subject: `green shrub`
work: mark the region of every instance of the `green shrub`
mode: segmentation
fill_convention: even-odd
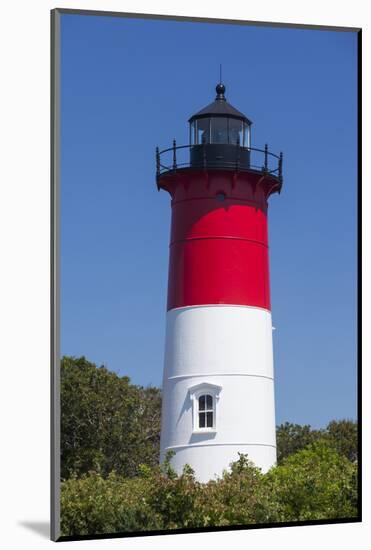
[[[268,514],[267,509],[270,505],[269,500],[264,492],[262,481],[264,477],[260,469],[255,467],[246,455],[240,454],[239,459],[231,465],[230,471],[225,471],[222,477],[205,485],[201,496],[203,525],[208,526],[245,525],[253,523],[264,523]]]
[[[275,513],[270,517],[270,521],[289,521],[346,518],[355,517],[357,513],[357,465],[351,462],[337,452],[325,438],[316,442],[304,449],[286,458],[281,465],[271,469],[264,478],[264,483],[271,495],[271,499],[275,502]]]
[[[142,478],[132,479],[127,479],[120,477],[113,473],[105,479],[100,474],[92,473],[77,479],[71,479],[62,483],[61,500],[61,530],[63,535],[78,535],[108,533],[128,531],[139,531],[160,529],[162,524],[161,519],[147,503],[146,498],[150,489],[148,480]]]
[[[277,427],[277,447],[278,465],[264,474],[250,462],[247,456],[242,454],[220,478],[205,484],[198,483],[191,468],[185,465],[182,475],[177,475],[170,465],[171,452],[162,465],[158,466],[161,401],[161,391],[155,387],[144,388],[131,384],[129,378],[98,367],[84,358],[63,357],[61,367],[61,526],[63,535],[77,535],[155,530],[272,523],[285,521],[318,520],[351,518],[357,516],[357,424],[350,420],[331,421],[325,429],[313,430],[310,426],[287,423]]]
[[[152,468],[145,464],[139,468],[140,477],[130,479],[111,473],[106,479],[96,472],[85,475],[80,479],[71,479],[62,483],[62,531],[64,535],[93,534],[116,532],[155,530],[272,523],[287,521],[318,520],[351,518],[357,516],[357,465],[335,451],[327,441],[317,441],[305,449],[290,456],[280,465],[263,474],[243,455],[218,479],[203,485],[195,480],[193,471],[189,466],[185,466],[182,474],[178,476],[171,467],[169,456],[162,466]]]

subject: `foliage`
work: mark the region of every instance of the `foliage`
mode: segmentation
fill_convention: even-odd
[[[287,422],[276,427],[277,458],[279,464],[288,456],[304,448],[315,440],[316,436],[316,432],[311,429],[310,425],[301,425]]]
[[[150,480],[150,489],[148,495],[148,502],[157,517],[161,517],[162,523],[162,529],[168,529],[192,527],[200,527],[199,512],[197,504],[197,499],[201,489],[201,484],[195,480],[193,469],[189,465],[185,465],[182,473],[179,477],[172,468],[170,462],[172,454],[170,451],[165,459],[163,465],[153,471]]]
[[[131,384],[128,377],[121,377],[103,367],[98,367],[84,358],[63,357],[61,367],[61,455],[62,475],[61,498],[61,527],[63,535],[75,535],[271,523],[318,519],[349,518],[357,516],[357,424],[350,420],[331,421],[325,429],[314,430],[308,425],[286,423],[277,427],[277,449],[278,465],[264,474],[242,454],[221,477],[206,484],[197,482],[192,469],[187,464],[178,476],[171,466],[171,451],[160,467],[158,463],[161,403],[160,389],[152,387],[145,388]]]
[[[343,419],[345,420],[335,420],[330,422],[325,429],[313,430],[310,425],[301,425],[289,423],[282,424],[276,428],[277,452],[277,458],[278,464],[281,464],[285,458],[315,442],[325,440],[338,452],[353,462],[357,460],[358,448],[358,437],[357,439],[358,426],[355,421]]]
[[[266,475],[264,480],[276,505],[273,515],[270,517],[270,521],[293,521],[344,518],[357,516],[357,465],[351,462],[345,457],[336,452],[329,442],[324,439],[315,442],[306,448],[286,458],[281,465],[271,469]]]
[[[230,471],[224,471],[223,476],[215,481],[211,481],[205,485],[201,498],[201,507],[204,526],[216,526],[245,525],[257,523],[265,523],[272,504],[263,482],[264,476],[259,468],[255,467],[245,454],[239,454],[239,459],[231,464]]]
[[[192,469],[186,465],[179,477],[171,467],[169,455],[162,466],[151,467],[144,465],[139,468],[140,474],[137,478],[128,479],[113,473],[106,478],[96,473],[85,475],[80,479],[71,479],[62,483],[62,531],[64,535],[189,528],[272,523],[316,519],[350,518],[357,516],[357,465],[342,456],[326,441],[319,441],[285,459],[283,463],[264,474],[243,455],[218,479],[205,484],[196,481]]]
[[[351,420],[341,420],[339,421],[331,421],[326,428],[326,437],[330,444],[341,454],[347,457],[350,461],[355,462],[358,458],[358,427],[357,423]]]
[[[75,476],[80,476],[90,471],[94,471],[105,477],[112,471],[130,478],[138,473],[139,462],[154,467],[159,461],[159,444],[161,401],[161,394],[159,389],[152,387],[144,388],[130,384],[129,377],[121,377],[103,367],[98,368],[84,358],[63,357],[61,363],[61,478],[65,479]]]
[[[83,475],[80,479],[72,478],[62,483],[61,502],[61,534],[76,535],[111,533],[122,531],[138,531],[160,529],[162,525],[161,518],[158,518],[154,510],[147,504],[146,497],[150,488],[148,480],[141,478],[124,478],[113,473],[104,479],[100,474],[94,472]]]

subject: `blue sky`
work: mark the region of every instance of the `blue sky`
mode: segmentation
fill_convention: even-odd
[[[221,62],[227,100],[253,120],[252,145],[260,148],[267,142],[272,152],[284,151],[284,187],[281,194],[270,198],[269,217],[270,262],[276,389],[276,423],[287,421],[322,426],[332,419],[356,417],[356,261],[357,33],[156,20],[132,19],[64,14],[62,18],[61,140],[61,354],[85,356],[93,362],[130,377],[133,383],[161,385],[164,347],[170,213],[170,197],[156,189],[154,153],[156,144],[165,149],[175,137],[179,145],[188,143],[188,118],[213,100]]]

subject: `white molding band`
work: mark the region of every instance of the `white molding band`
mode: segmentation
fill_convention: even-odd
[[[200,377],[206,378],[213,377],[218,376],[216,377],[233,376],[250,377],[265,378],[270,380],[274,380],[274,378],[270,376],[261,375],[235,372],[229,373],[216,373],[218,372],[209,373],[204,373],[187,374],[172,376],[168,377],[168,380],[181,379]]]
[[[246,305],[232,304],[227,304],[221,303],[219,304],[197,304],[186,306],[182,306],[169,309],[167,313],[172,312],[170,311],[189,310],[195,308],[205,308],[205,307],[209,308],[213,307],[214,308],[240,308],[253,309],[265,311],[271,314],[271,310],[269,309],[257,306]]]
[[[246,446],[253,446],[270,447],[276,449],[276,445],[260,443],[244,443],[239,442],[235,443],[209,443],[201,444],[203,443],[197,444],[199,443],[195,444],[176,445],[164,448],[165,451],[176,449],[181,449],[193,447],[204,447],[227,446],[239,446],[237,447]]]

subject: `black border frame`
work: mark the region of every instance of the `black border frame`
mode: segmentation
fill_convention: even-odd
[[[51,227],[50,242],[51,264],[50,276],[51,288],[51,452],[51,516],[51,539],[56,542],[121,538],[227,531],[318,525],[329,525],[362,522],[362,339],[361,333],[362,327],[362,27],[343,27],[309,24],[300,24],[195,17],[77,9],[56,8],[51,11],[51,31],[50,40],[51,78],[50,82],[51,106],[50,120],[51,192]],[[232,24],[246,26],[281,27],[313,30],[357,32],[357,192],[357,391],[358,435],[358,516],[352,518],[243,525],[216,527],[147,531],[119,532],[114,533],[70,536],[60,536],[60,352],[59,329],[60,309],[59,232],[60,152],[59,147],[60,115],[60,19],[61,14],[116,17],[144,19],[184,21],[206,23]]]

